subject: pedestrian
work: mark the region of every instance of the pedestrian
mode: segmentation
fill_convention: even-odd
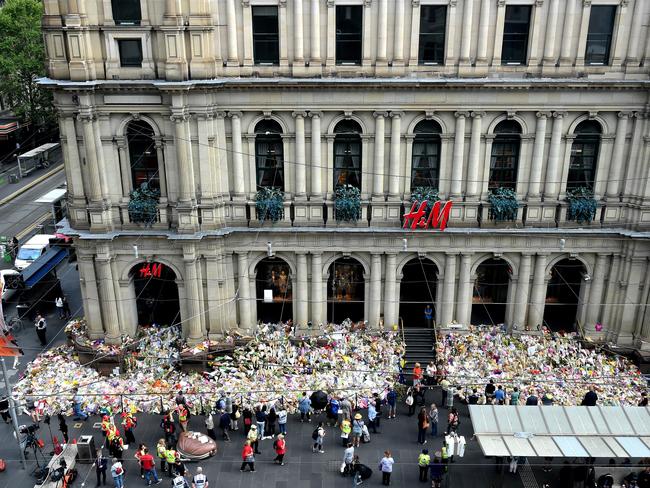
[[[437,369],[433,361],[430,361],[425,370],[425,385],[428,386],[433,386],[435,383]]]
[[[312,434],[312,438],[314,442],[312,449],[312,452],[324,453],[323,446],[323,441],[326,434],[323,426],[323,422],[319,422],[317,427]]]
[[[78,388],[74,388],[73,393],[73,420],[81,420],[86,421],[88,418],[88,414],[85,413],[82,408],[83,397],[79,393]]]
[[[383,412],[383,409],[384,401],[381,397],[376,391],[373,395],[374,404],[376,412],[375,422],[375,426],[378,428],[380,427],[380,423]]]
[[[515,474],[516,474],[518,465],[518,459],[520,459],[516,456],[512,456],[514,457],[510,457],[509,470],[510,473]]]
[[[244,445],[242,452],[242,463],[240,469],[241,473],[245,471],[246,466],[248,466],[251,472],[255,472],[254,462],[255,464],[254,451],[252,447],[250,440],[247,440]]]
[[[510,405],[519,405],[520,394],[519,389],[518,387],[514,387],[513,391],[510,396]]]
[[[342,445],[345,447],[351,440],[350,436],[352,429],[351,422],[347,419],[342,419],[340,425]]]
[[[63,305],[64,319],[68,319],[71,318],[71,312],[69,303],[66,296],[65,295],[62,297]]]
[[[275,435],[275,425],[278,417],[275,408],[271,407],[267,416],[266,425],[266,436],[273,438]]]
[[[444,466],[441,461],[441,452],[437,451],[432,462],[430,462],[430,476],[432,483],[432,488],[437,488],[441,486],[442,478],[444,474]]]
[[[259,439],[259,435],[257,427],[257,425],[253,424],[250,429],[247,438],[249,442],[250,440],[250,444],[254,449],[254,453],[257,454],[261,454],[261,453],[258,448]]]
[[[238,430],[238,420],[241,415],[240,408],[239,404],[231,401],[231,412],[226,411],[230,414],[231,420],[231,430],[234,431]],[[231,398],[227,396],[226,401],[227,409],[228,407],[228,401]]]
[[[69,441],[68,436],[68,426],[64,416],[60,413],[57,416],[57,417],[59,421],[59,429],[61,432],[66,445]]]
[[[638,406],[643,407],[647,407],[648,405],[648,397],[646,392],[642,392],[641,395],[641,399],[638,404]]]
[[[454,385],[450,384],[449,384],[447,388],[446,403],[447,410],[453,408],[453,404],[455,395],[455,390]]]
[[[360,446],[360,442],[363,431],[364,423],[361,414],[357,413],[354,418],[352,425],[352,442],[354,447],[356,448]]]
[[[355,455],[353,459],[352,464],[350,468],[351,475],[353,476],[353,480],[352,485],[355,486],[361,485],[363,482],[361,475],[361,468],[362,466],[358,455]]]
[[[539,400],[534,391],[531,391],[530,395],[527,397],[525,405],[528,406],[536,406],[539,404]]]
[[[230,442],[230,438],[228,432],[230,425],[230,415],[223,410],[221,410],[219,420],[219,427],[221,431],[222,435],[222,439],[227,442]],[[213,433],[214,435],[214,430]]]
[[[252,424],[253,413],[249,407],[245,407],[243,410],[243,415],[242,413],[243,418],[244,428],[244,435],[247,436],[251,428]]]
[[[122,415],[123,418],[122,423],[124,430],[126,443],[129,445],[137,443],[134,435],[133,430],[137,425],[137,418],[129,412],[123,412]]]
[[[186,468],[179,451],[175,451],[175,457],[174,468],[177,476],[179,475],[184,477],[186,473]]]
[[[47,345],[46,333],[47,325],[46,319],[38,312],[35,322],[35,327],[37,336],[40,342],[43,347]]]
[[[188,428],[189,411],[185,403],[177,404],[178,417],[179,423],[183,432],[187,432]]]
[[[492,380],[491,378],[488,383],[485,387],[484,393],[488,401],[491,401],[495,393],[496,389],[493,378]]]
[[[328,425],[332,424],[330,425],[336,426],[338,422],[338,415],[340,406],[338,400],[332,396],[329,400],[326,407],[326,416]]]
[[[167,464],[168,468],[168,474],[173,479],[176,468],[176,452],[171,446],[165,450],[165,460]]]
[[[382,485],[386,486],[390,486],[390,480],[393,468],[394,460],[389,450],[384,451],[384,457],[380,461],[379,468],[382,473]]]
[[[467,401],[469,405],[474,405],[478,404],[479,396],[477,390],[478,389],[473,389],[471,394],[467,397]]]
[[[352,420],[352,406],[350,400],[346,398],[341,398],[340,403],[339,401],[339,406],[341,414],[344,419]]]
[[[412,372],[413,380],[413,385],[414,387],[418,385],[422,382],[423,375],[423,371],[419,362],[416,362],[414,366],[413,373]]]
[[[354,458],[355,449],[351,442],[348,442],[345,451],[344,449],[343,464],[343,475],[352,474],[352,465]]]
[[[456,408],[451,408],[448,414],[448,422],[447,433],[450,434],[453,432],[456,432],[460,423],[459,414]]]
[[[116,431],[115,435],[112,436],[110,443],[113,456],[121,462],[123,461],[124,442],[118,431]]]
[[[204,421],[205,423],[207,434],[210,438],[216,441],[216,436],[214,428],[214,422],[213,415],[211,409],[208,409],[206,412]]]
[[[280,434],[285,435],[285,437],[287,433],[286,426],[288,417],[288,413],[283,403],[279,408],[278,412],[277,413],[279,430]]]
[[[418,442],[422,445],[427,443],[426,437],[426,433],[429,426],[428,415],[425,407],[421,407],[420,411],[418,415]]]
[[[551,392],[545,392],[541,399],[542,405],[547,406],[552,406],[554,402],[554,398]]]
[[[368,427],[370,430],[371,428],[373,433],[377,433],[376,423],[377,414],[375,406],[373,400],[370,400],[368,406]]]
[[[141,458],[143,455],[143,451],[145,447],[145,445],[144,444],[140,444],[134,454],[134,456],[137,460],[140,467],[140,477],[144,479],[144,469],[142,465]]]
[[[496,401],[498,405],[504,405],[505,403],[505,392],[503,389],[502,385],[498,385],[497,389],[494,393],[494,398]]]
[[[447,401],[446,403],[448,392],[448,388],[450,385],[450,381],[445,378],[443,378],[440,382],[439,384],[441,388],[442,397],[441,402],[441,406],[446,406]]]
[[[266,405],[257,405],[255,414],[257,426],[258,436],[263,440],[265,433],[266,420],[267,420]]]
[[[185,478],[184,474],[178,473],[172,482],[172,487],[175,488],[190,488],[186,478]]]
[[[108,460],[102,453],[102,449],[96,449],[96,458],[94,462],[96,473],[97,482],[96,485],[98,488],[102,483],[106,487],[106,474],[108,466]]]
[[[433,310],[430,304],[427,304],[424,310],[424,316],[427,328],[432,328],[433,312]]]
[[[182,389],[179,389],[179,390],[175,398],[175,402],[177,406],[182,405],[184,405],[188,409],[188,405]]]
[[[167,448],[165,442],[165,440],[161,438],[158,442],[156,448],[157,455],[160,461],[160,465],[161,475],[167,472],[166,454]]]
[[[423,449],[418,457],[419,475],[419,482],[426,482],[428,479],[428,473],[430,461],[430,456],[427,449]]]
[[[55,298],[55,304],[58,314],[58,318],[62,320],[65,318],[65,315],[63,307],[63,299],[60,295]]]
[[[311,422],[311,416],[310,412],[311,408],[311,400],[307,397],[307,393],[303,391],[302,397],[300,398],[298,407],[300,414],[300,421],[303,422],[306,418],[308,422]]]
[[[124,470],[122,464],[115,456],[112,460],[111,473],[114,482],[115,488],[123,488]]]
[[[154,483],[158,485],[161,481],[158,477],[155,467],[155,462],[153,457],[146,446],[143,446],[142,451],[141,449],[140,463],[144,473],[144,478],[148,486]]]
[[[386,396],[386,400],[388,407],[388,419],[395,418],[396,414],[397,397],[397,393],[392,386],[390,386]]]
[[[437,430],[439,417],[439,413],[436,404],[432,402],[428,413],[429,421],[431,428],[431,434],[433,437],[437,436]]]
[[[207,480],[207,477],[203,473],[202,467],[198,466],[196,470],[196,474],[193,478],[192,483],[192,488],[208,488],[209,484]]]
[[[284,461],[283,463],[284,456],[286,452],[286,442],[283,434],[279,434],[273,445],[276,455],[274,462],[284,467]]]
[[[415,412],[415,400],[413,394],[413,387],[409,387],[407,390],[406,395],[405,402],[408,407],[408,416],[411,417]]]
[[[168,447],[174,446],[176,443],[176,437],[175,433],[176,429],[172,409],[170,411],[164,414],[160,424],[160,427],[163,429],[165,437],[165,442]]]

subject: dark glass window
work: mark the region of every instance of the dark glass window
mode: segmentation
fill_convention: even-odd
[[[113,19],[116,25],[140,25],[141,21],[141,11],[140,0],[112,0],[112,7]]]
[[[591,9],[586,46],[585,58],[586,64],[608,64],[615,16],[616,12],[616,6],[607,5],[591,6]]]
[[[140,39],[123,39],[118,41],[118,45],[120,57],[120,63],[121,67],[141,67],[143,58],[142,53],[142,45]]]
[[[568,175],[567,186],[567,190],[574,189],[580,187],[586,187],[593,190],[598,155],[600,143],[601,127],[596,121],[584,121],[577,126],[575,130],[575,138],[571,147],[570,165]]]
[[[258,123],[255,129],[256,135],[255,140],[256,162],[256,182],[258,187],[273,187],[284,191],[283,145],[281,136],[282,130],[281,126],[275,121],[271,120],[265,120]]]
[[[440,135],[441,131],[440,126],[434,121],[424,120],[416,125],[414,130],[415,134],[412,153],[411,182],[411,188],[420,187],[429,187],[438,188],[439,182],[440,153],[441,143]]]
[[[361,129],[357,123],[351,120],[345,120],[338,123],[334,131],[336,134],[334,142],[334,186],[349,184],[357,188],[361,189],[361,159],[362,155],[361,136]]]
[[[254,60],[255,64],[279,64],[279,37],[278,8],[274,6],[253,6],[252,11],[253,45]]]
[[[501,187],[516,189],[521,129],[517,122],[507,120],[498,124],[495,130],[496,137],[495,137],[492,145],[490,166],[489,185],[490,189]]]
[[[506,7],[505,22],[504,27],[502,51],[502,64],[526,64],[528,42],[530,26],[531,6],[510,5]]]
[[[155,147],[154,132],[150,125],[143,121],[131,121],[127,127],[127,139],[133,189],[139,188],[144,183],[148,183],[150,187],[159,188],[160,184],[159,166],[157,156],[157,151]]]
[[[446,6],[430,5],[423,5],[419,8],[421,12],[420,23],[419,52],[419,64],[440,64],[444,63],[445,34],[446,24]]]
[[[353,6],[336,6],[336,64],[361,64],[362,56],[362,40],[363,10],[362,6],[355,5]]]

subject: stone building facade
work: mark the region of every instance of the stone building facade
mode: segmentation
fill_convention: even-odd
[[[145,322],[179,322],[191,342],[237,327],[251,329],[258,320],[292,319],[301,326],[351,318],[368,320],[370,326],[422,325],[425,304],[433,304],[435,323],[503,323],[521,328],[546,324],[640,347],[650,340],[650,246],[650,158],[649,3],[641,0],[149,0],[117,1],[45,0],[43,26],[48,55],[48,77],[41,82],[53,90],[59,114],[69,193],[69,233],[75,236],[86,317],[93,336],[115,340]],[[402,215],[411,208],[412,194],[424,188],[453,203],[447,230],[402,228]],[[145,182],[160,190],[154,224],[137,223],[129,209],[131,192]],[[358,188],[361,200],[357,222],[336,220],[336,192],[341,183]],[[490,195],[502,187],[513,191],[519,206],[513,221],[495,221]],[[284,212],[277,221],[260,221],[255,202],[260,188],[276,189]],[[597,206],[593,221],[576,221],[569,204],[576,191],[584,191]]]

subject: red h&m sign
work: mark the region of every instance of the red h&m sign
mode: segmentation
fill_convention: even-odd
[[[409,213],[404,214],[404,223],[403,228],[417,229],[438,228],[443,232],[446,228],[452,205],[452,201],[444,202],[444,206],[440,201],[436,201],[428,215],[426,215],[428,201],[414,202]]]
[[[163,265],[160,263],[144,263],[139,270],[140,278],[160,278],[161,276]]]

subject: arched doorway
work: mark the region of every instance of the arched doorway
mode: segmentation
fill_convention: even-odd
[[[405,264],[402,270],[402,276],[400,288],[400,294],[399,315],[403,322],[405,327],[428,327],[423,313],[426,306],[431,305],[433,312],[433,317],[436,317],[436,296],[438,269],[436,265],[428,259],[424,259],[417,257]]]
[[[354,321],[359,321],[364,319],[365,290],[364,269],[362,265],[356,259],[349,257],[344,257],[338,259],[331,264],[329,271],[328,285],[327,316],[328,322],[339,323],[348,318]]]
[[[274,256],[265,258],[258,263],[255,269],[256,287],[257,319],[263,322],[276,323],[282,321],[287,321],[293,318],[292,291],[292,281],[291,270],[288,264],[282,259]]]
[[[580,299],[581,288],[587,271],[583,263],[576,259],[563,259],[555,264],[551,270],[551,276],[547,288],[543,320],[546,326],[555,331],[563,330],[568,331],[574,330],[578,319],[578,307]]]
[[[471,319],[471,324],[499,324],[505,322],[506,312],[506,305],[508,297],[508,288],[512,271],[508,263],[504,260],[500,258],[493,258],[485,261],[479,265],[476,271],[476,275],[473,292],[473,301]]]
[[[178,289],[176,282],[176,274],[169,266],[156,262],[145,262],[135,265],[129,273],[133,280],[137,311],[139,325],[150,325],[155,323],[161,325],[172,325],[181,322]]]

